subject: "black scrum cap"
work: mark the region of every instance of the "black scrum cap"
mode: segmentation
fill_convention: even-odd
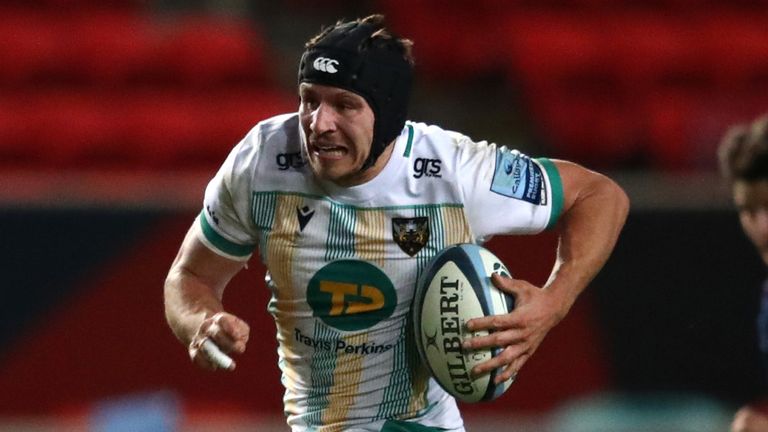
[[[367,168],[374,164],[389,143],[393,141],[401,132],[406,119],[412,79],[412,66],[404,56],[403,47],[394,39],[370,38],[381,27],[370,23],[348,22],[338,26],[321,38],[316,45],[308,49],[302,56],[299,68],[299,83],[312,83],[342,88],[353,92],[361,96],[367,101],[375,115],[373,140],[370,154],[363,168]]]

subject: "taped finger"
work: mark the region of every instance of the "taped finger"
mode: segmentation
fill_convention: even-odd
[[[228,370],[234,369],[234,360],[226,354],[209,338],[205,338],[200,347],[201,349],[211,361],[215,368],[220,368]]]

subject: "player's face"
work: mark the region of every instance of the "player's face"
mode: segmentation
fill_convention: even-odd
[[[302,83],[299,88],[300,102],[299,112],[301,124],[306,138],[305,144],[310,164],[314,172],[319,178],[332,181],[341,186],[351,186],[363,183],[373,178],[383,167],[389,155],[382,155],[374,167],[361,172],[362,167],[370,152],[373,135],[374,113],[364,98],[355,93],[335,87],[314,84]]]
[[[734,202],[739,212],[740,221],[746,234],[757,248],[764,262],[768,265],[768,180],[762,180],[750,182],[740,180],[733,183],[733,194]]]

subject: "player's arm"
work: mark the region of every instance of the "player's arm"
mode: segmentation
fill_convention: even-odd
[[[164,291],[165,311],[167,322],[178,339],[187,347],[192,361],[203,368],[216,369],[216,364],[200,347],[208,338],[226,353],[243,353],[249,336],[249,327],[244,321],[224,311],[222,297],[226,286],[233,276],[241,270],[245,263],[228,259],[218,255],[212,251],[199,240],[201,226],[196,222],[190,228],[170,269],[165,282]]]
[[[629,209],[629,199],[623,190],[613,181],[605,176],[570,162],[555,161],[562,180],[564,197],[563,212],[559,223],[560,233],[556,261],[550,276],[544,287],[545,291],[558,301],[558,318],[562,319],[570,309],[577,297],[594,278],[606,262],[613,250],[626,219]]]
[[[466,348],[478,348],[491,346],[504,347],[503,353],[478,367],[475,373],[483,373],[499,367],[505,367],[504,373],[496,378],[499,383],[515,375],[537,348],[550,329],[564,318],[577,298],[604,265],[615,245],[629,209],[629,201],[623,190],[609,178],[573,163],[562,161],[553,161],[558,169],[563,187],[563,211],[558,224],[560,232],[556,261],[549,278],[541,289],[525,281],[505,278],[494,275],[494,285],[514,295],[516,299],[516,307],[513,313],[471,320],[466,324],[469,330],[490,329],[496,330],[488,336],[475,338],[466,342]]]

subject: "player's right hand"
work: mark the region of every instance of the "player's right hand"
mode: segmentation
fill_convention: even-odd
[[[205,340],[209,339],[213,342],[226,354],[241,354],[245,352],[247,342],[249,338],[250,328],[247,323],[234,315],[224,312],[219,312],[203,321],[191,341],[188,347],[189,356],[194,364],[204,369],[211,370],[216,370],[220,368],[207,353],[202,349],[202,345]],[[234,370],[236,365],[234,361],[228,370]]]

